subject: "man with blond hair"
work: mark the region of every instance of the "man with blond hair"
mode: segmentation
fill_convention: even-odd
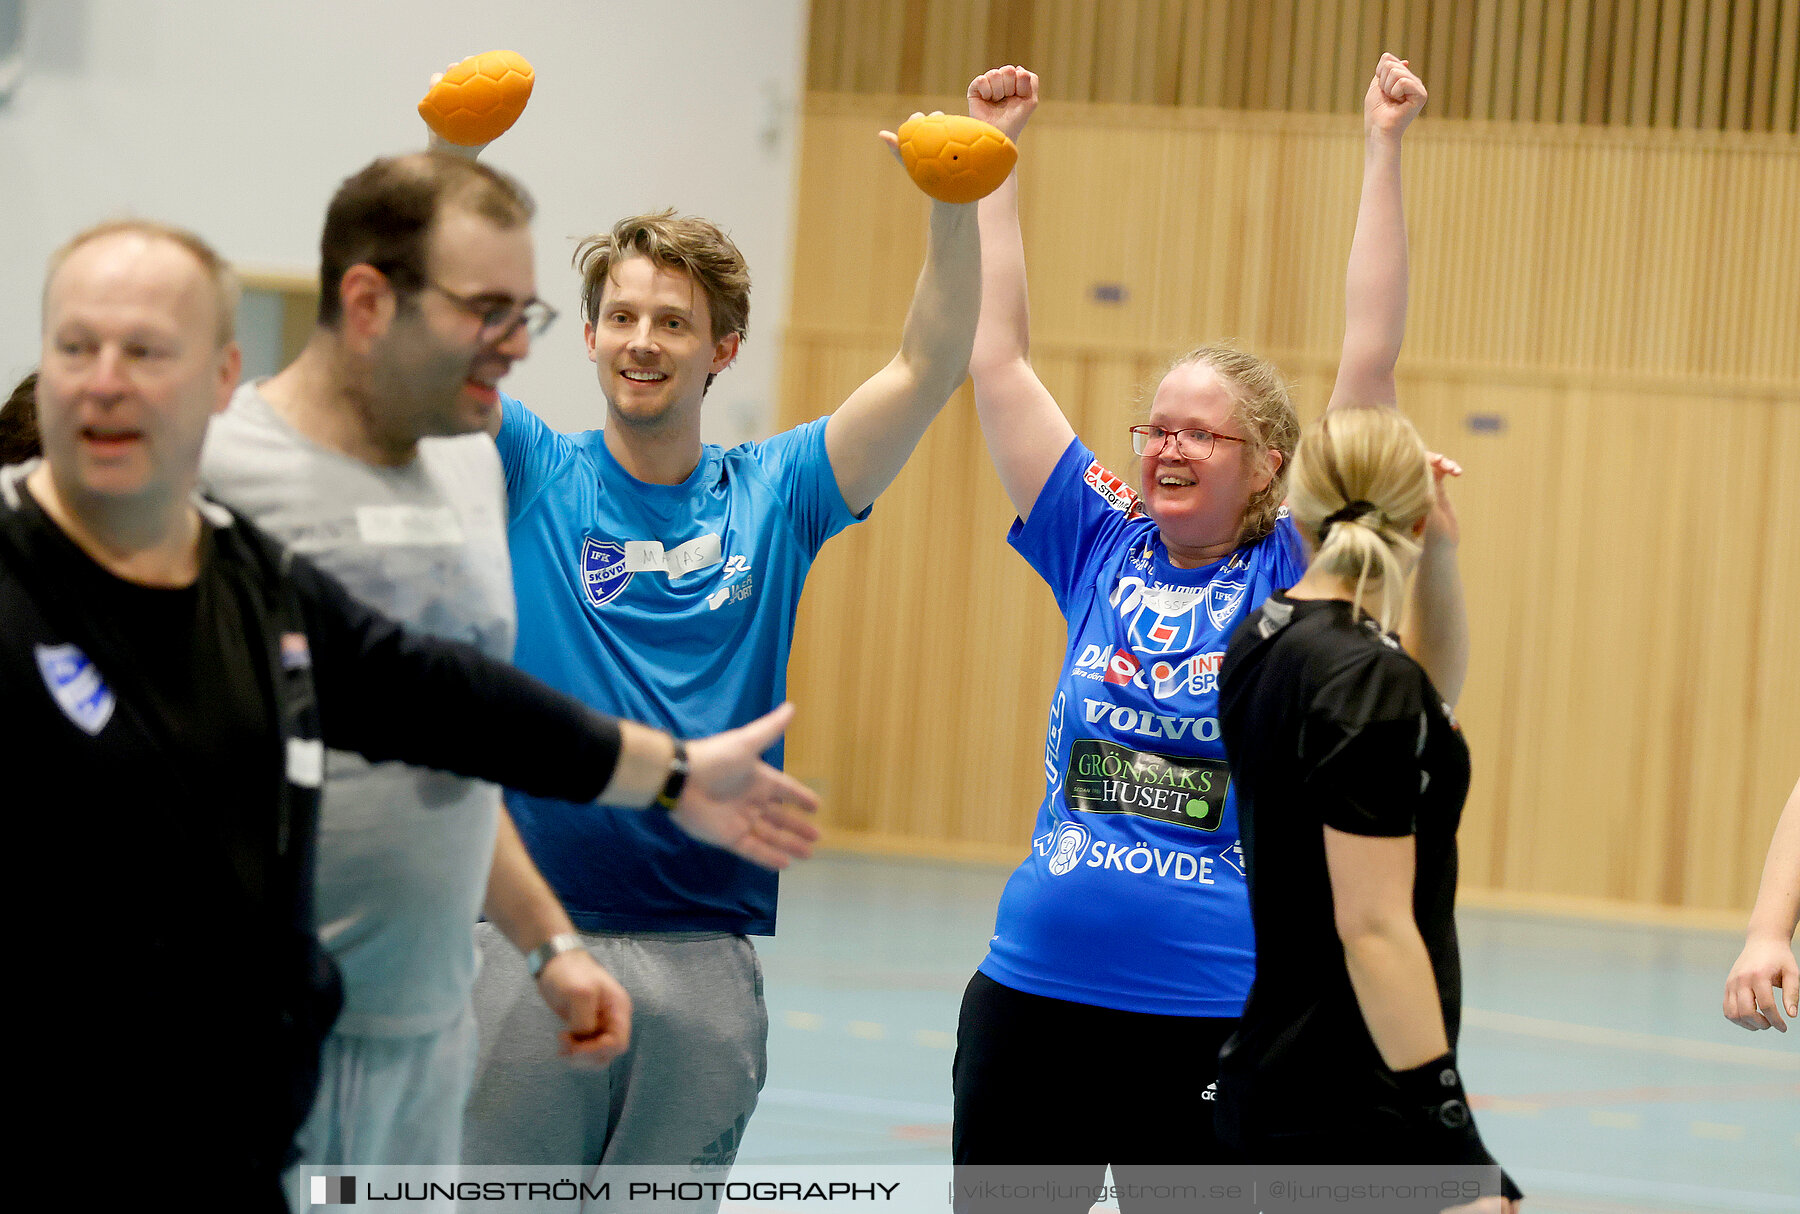
[[[684,747],[666,734],[595,713],[468,645],[411,634],[352,598],[337,581],[223,507],[195,495],[202,440],[235,386],[242,360],[233,336],[236,282],[221,258],[194,234],[146,221],[118,221],[79,234],[52,258],[46,278],[38,400],[44,458],[0,471],[0,677],[12,713],[14,848],[58,894],[53,917],[18,936],[22,971],[57,979],[14,1016],[29,1047],[14,1064],[24,1158],[61,1160],[81,1145],[82,1181],[143,1180],[155,1165],[198,1161],[201,1204],[284,1210],[278,1177],[316,1088],[320,1043],[340,1007],[337,972],[313,935],[313,867],[326,746],[580,800],[644,805],[664,793],[663,809],[702,836],[768,863],[805,849],[811,829],[789,806],[812,798],[757,757],[778,735],[783,718],[690,745],[686,786],[667,798],[670,762]]]
[[[895,357],[830,414],[763,441],[727,449],[701,442],[702,401],[714,377],[731,366],[748,331],[749,272],[736,246],[714,223],[668,211],[627,218],[579,245],[585,344],[605,403],[605,429],[562,435],[508,396],[494,430],[506,476],[521,627],[516,663],[590,705],[684,728],[720,728],[755,717],[783,699],[791,635],[804,579],[825,540],[866,516],[965,375],[979,304],[979,253],[973,206],[933,203],[925,262]],[[701,854],[677,834],[625,815],[580,814],[550,798],[508,799],[527,846],[595,955],[626,987],[640,1011],[633,1048],[598,1074],[559,1070],[541,1046],[543,1015],[531,1003],[523,970],[487,934],[475,1001],[483,1041],[466,1137],[465,1162],[728,1167],[734,1160],[766,1074],[767,1019],[759,961],[747,937],[775,932],[776,880],[727,856]]]

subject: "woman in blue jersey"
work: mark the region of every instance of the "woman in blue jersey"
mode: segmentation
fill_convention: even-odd
[[[1242,1008],[1255,963],[1234,799],[1217,717],[1217,675],[1230,634],[1274,590],[1297,582],[1305,567],[1301,541],[1281,510],[1284,471],[1300,429],[1284,383],[1269,364],[1228,346],[1205,346],[1177,359],[1156,389],[1145,424],[1132,428],[1136,487],[1108,470],[1080,440],[1029,364],[1025,275],[1015,176],[980,204],[984,301],[971,367],[981,423],[997,472],[1019,515],[1008,539],[1048,583],[1070,626],[1063,670],[1050,707],[1045,790],[1030,853],[1003,892],[989,953],[967,990],[959,1022],[952,1153],[959,1164],[1055,1164],[1081,1166],[1097,1183],[1100,1168],[1217,1160],[1211,1113],[1217,1054]],[[1346,338],[1333,401],[1390,403],[1405,310],[1406,259],[1399,176],[1399,135],[1426,100],[1423,87],[1402,61],[1385,55],[1365,98],[1366,172],[1350,262]],[[1038,99],[1035,76],[1012,66],[987,73],[969,87],[970,112],[1017,138]]]

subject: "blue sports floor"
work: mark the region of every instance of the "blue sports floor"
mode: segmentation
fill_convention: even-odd
[[[1723,979],[1741,943],[1735,935],[1465,909],[1459,916],[1466,982],[1462,1057],[1485,1140],[1527,1192],[1529,1214],[1691,1214],[1724,1211],[1800,1211],[1800,1032],[1749,1034],[1720,1016]],[[983,954],[1006,869],[828,854],[784,875],[779,937],[760,941],[771,1021],[769,1081],[738,1156],[744,1165],[947,1162],[950,1122],[949,1074],[960,993]]]

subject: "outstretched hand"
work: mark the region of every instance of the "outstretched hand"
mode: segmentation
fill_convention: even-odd
[[[1038,79],[1034,73],[1017,66],[1007,66],[990,70],[975,78],[968,87],[967,96],[970,116],[995,126],[1010,139],[1017,141],[1039,99]]]
[[[796,859],[809,858],[820,831],[811,818],[819,806],[818,796],[794,778],[762,761],[760,755],[782,735],[796,711],[789,702],[745,726],[688,743],[689,778],[670,819],[696,839],[725,849],[763,867],[780,871]]]
[[[1390,53],[1383,53],[1364,99],[1365,134],[1384,134],[1397,139],[1428,101],[1428,95],[1422,81],[1411,69],[1408,61],[1400,59]]]

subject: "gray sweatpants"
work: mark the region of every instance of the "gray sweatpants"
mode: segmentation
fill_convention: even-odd
[[[489,923],[475,929],[482,960],[473,993],[480,1036],[475,1081],[465,1120],[463,1161],[468,1164],[663,1165],[727,1167],[732,1163],[767,1073],[767,1021],[760,964],[748,938],[724,933],[581,934],[595,958],[624,986],[633,999],[632,1040],[628,1051],[603,1069],[578,1068],[556,1052],[561,1024],[544,1003],[519,954]]]

